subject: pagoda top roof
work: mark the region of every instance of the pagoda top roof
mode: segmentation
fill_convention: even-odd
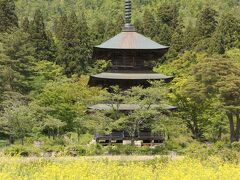
[[[96,48],[103,49],[111,49],[134,50],[166,50],[170,47],[159,44],[148,38],[134,31],[124,31],[118,34],[112,38],[98,46],[94,47]]]

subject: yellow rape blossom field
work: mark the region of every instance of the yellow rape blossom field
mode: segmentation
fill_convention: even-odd
[[[19,179],[44,180],[82,180],[96,180],[100,179],[103,180],[146,180],[151,179],[156,180],[160,179],[167,180],[175,180],[179,179],[190,180],[208,180],[217,179],[215,180],[227,179],[236,180],[240,179],[240,164],[226,163],[216,158],[211,158],[202,161],[197,159],[183,158],[173,160],[161,158],[157,158],[153,160],[141,161],[127,161],[103,159],[72,158],[52,159],[41,159],[7,158],[5,157],[0,159],[0,179],[3,180]]]

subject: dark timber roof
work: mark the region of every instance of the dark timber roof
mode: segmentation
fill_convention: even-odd
[[[135,80],[158,80],[171,79],[174,77],[163,75],[164,74],[150,73],[114,73],[108,72],[104,72],[96,75],[91,76],[95,78],[106,79],[114,79]]]
[[[168,46],[164,46],[159,44],[144,36],[134,31],[130,32],[122,32],[120,33],[114,37],[98,46],[94,47],[96,48],[105,49],[114,49],[133,50],[164,50],[169,48]]]

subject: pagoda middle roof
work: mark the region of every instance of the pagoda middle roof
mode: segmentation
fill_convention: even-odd
[[[158,80],[170,79],[174,78],[171,76],[167,76],[162,74],[154,73],[125,73],[127,72],[121,73],[120,72],[118,73],[104,72],[96,75],[92,75],[92,77],[96,78],[105,79],[116,79],[121,80],[119,79],[132,80]]]
[[[100,45],[95,47],[95,48],[106,49],[114,49],[133,50],[165,50],[169,48],[170,47],[159,44],[148,38],[134,31],[126,32],[123,31],[112,38],[108,40]]]

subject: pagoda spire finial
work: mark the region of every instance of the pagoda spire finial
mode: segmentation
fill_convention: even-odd
[[[123,32],[124,31],[128,32],[135,31],[135,29],[133,25],[131,24],[132,12],[132,1],[130,0],[125,0],[125,24],[123,28]]]
[[[132,6],[131,5],[131,0],[125,0],[125,23],[127,24],[131,24],[131,12],[132,14],[131,10]]]

